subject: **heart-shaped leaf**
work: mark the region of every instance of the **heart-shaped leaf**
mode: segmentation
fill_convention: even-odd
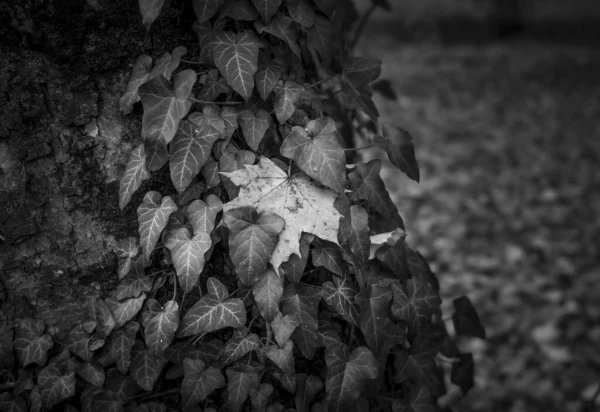
[[[213,69],[208,72],[206,80],[203,87],[197,96],[198,100],[209,101],[213,101],[222,94],[230,93],[231,89],[224,78],[219,76],[219,70]]]
[[[329,411],[346,411],[354,409],[356,403],[364,386],[368,381],[376,378],[378,374],[378,365],[376,360],[372,353],[365,347],[359,347],[350,352],[346,345],[342,343],[338,343],[330,346],[325,350],[325,360],[327,364],[327,375],[326,384],[327,402],[329,406]]]
[[[339,193],[343,192],[346,180],[345,173],[346,164],[344,151],[338,140],[335,122],[329,116],[309,121],[306,129],[299,126],[294,126],[291,132],[284,141],[280,150],[282,155],[294,160],[307,175]]]
[[[178,279],[181,286],[186,293],[191,292],[198,281],[200,274],[204,268],[205,262],[205,253],[212,247],[212,241],[209,234],[205,232],[198,232],[192,238],[187,228],[179,228],[169,233],[166,240],[165,245],[171,252]]]
[[[198,403],[203,401],[208,396],[217,389],[225,387],[226,383],[226,379],[218,368],[211,367],[205,368],[203,360],[183,359],[184,377],[181,389],[181,394],[183,399],[181,408],[185,409]]]
[[[244,110],[239,113],[238,118],[239,123],[241,126],[244,137],[249,146],[255,151],[257,151],[260,143],[263,138],[265,133],[272,123],[271,117],[267,111],[260,109],[255,114],[250,110]]]
[[[130,368],[131,375],[137,384],[146,391],[152,391],[154,385],[166,363],[166,359],[153,356],[148,350],[144,350],[141,341],[138,341],[132,351],[132,358]]]
[[[256,22],[255,26],[260,34],[264,31],[273,35],[284,41],[298,58],[301,58],[301,52],[297,42],[297,32],[294,21],[282,13],[278,13],[270,23],[266,25],[260,22]]]
[[[453,300],[455,311],[452,317],[455,330],[458,335],[476,337],[485,340],[486,337],[485,330],[475,309],[470,300],[467,296],[462,296]],[[431,302],[436,303],[437,299]]]
[[[280,65],[276,64],[264,64],[259,67],[256,73],[255,78],[256,87],[259,93],[263,100],[267,100],[272,90],[273,90],[281,76],[283,71]]]
[[[236,34],[232,32],[222,32],[215,35],[211,42],[211,48],[215,64],[229,85],[247,101],[250,97],[254,88],[254,76],[257,70],[258,54],[261,45],[260,41],[253,32],[245,31]]]
[[[150,75],[150,68],[152,61],[152,57],[145,55],[140,55],[137,59],[133,67],[126,89],[119,102],[120,110],[125,114],[131,113],[134,104],[140,100],[138,92],[139,87],[147,81]]]
[[[262,316],[266,322],[272,322],[277,314],[279,313],[279,305],[283,291],[283,283],[281,278],[272,270],[268,269],[257,282],[253,285],[253,294],[257,305]]]
[[[118,301],[110,297],[104,300],[112,313],[115,323],[115,328],[119,328],[127,322],[135,317],[141,308],[143,303],[146,298],[146,294],[142,293],[139,297],[126,299],[122,301]]]
[[[314,8],[311,3],[307,0],[286,0],[286,5],[290,16],[294,21],[298,23],[304,28],[308,28],[312,27],[315,23],[315,12]]]
[[[150,141],[162,140],[167,144],[172,140],[176,132],[180,120],[188,113],[192,103],[188,99],[197,77],[193,70],[185,70],[174,75],[174,85],[163,76],[159,76],[145,83],[139,88],[139,92],[144,108],[144,112],[142,120],[142,137]]]
[[[105,375],[104,371],[100,365],[96,363],[92,363],[86,362],[79,365],[75,373],[85,381],[96,387],[101,388],[104,384],[105,379]]]
[[[292,351],[294,346],[292,340],[288,340],[282,349],[277,345],[273,345],[269,347],[266,352],[267,358],[274,362],[285,374],[293,374],[295,371],[295,362],[294,357]]]
[[[227,365],[236,361],[244,356],[252,350],[258,350],[260,347],[259,337],[253,333],[248,334],[247,328],[243,327],[242,328],[236,329],[224,348],[222,356],[222,365]]]
[[[274,213],[266,211],[259,213],[253,207],[244,207],[225,211],[223,221],[230,231],[229,242],[230,256],[239,277],[243,284],[251,288],[265,270],[274,249],[277,244],[279,235],[285,226],[284,220]]]
[[[278,10],[283,0],[252,0],[252,2],[259,13],[264,23],[268,24],[271,19],[275,14]]]
[[[162,75],[169,81],[174,70],[178,67],[181,60],[181,57],[187,53],[187,49],[183,46],[178,46],[173,50],[172,54],[167,52],[162,55],[157,61],[148,78],[148,80],[155,78]]]
[[[380,176],[380,172],[382,163],[379,159],[370,160],[367,164],[361,163],[357,163],[355,172],[350,173],[349,177],[351,181],[353,193],[351,197],[351,201],[366,200],[371,207],[381,214],[384,218],[397,224],[397,227],[403,228],[404,226],[396,207],[391,199],[383,181]]]
[[[266,157],[262,157],[257,165],[247,166],[240,170],[230,173],[221,173],[230,179],[233,183],[241,186],[240,194],[237,198],[222,206],[225,211],[246,206],[256,207],[257,212],[269,211],[282,217],[285,221],[284,230],[280,233],[278,243],[269,261],[277,272],[282,262],[288,261],[292,254],[301,255],[299,242],[303,231],[319,236],[322,239],[337,243],[340,213],[333,207],[337,194],[331,190],[319,188],[304,175],[288,177],[286,173],[273,162]]]
[[[314,355],[314,351],[317,345],[318,313],[318,304],[321,298],[321,289],[307,285],[290,283],[285,287],[281,302],[281,309],[284,315],[293,315],[299,320],[299,325],[292,334],[292,338],[303,354],[307,359],[311,360]]]
[[[113,249],[118,258],[119,268],[118,273],[119,279],[123,279],[130,271],[132,266],[132,258],[138,254],[139,250],[139,239],[134,237],[129,237],[117,242],[116,243]]]
[[[206,202],[199,200],[193,201],[188,207],[186,211],[188,219],[192,225],[194,233],[205,233],[209,234],[213,231],[215,224],[215,219],[217,215],[222,209],[222,203],[218,197],[211,194],[206,198]]]
[[[47,359],[47,351],[54,346],[51,336],[47,334],[43,334],[45,327],[45,322],[39,319],[26,318],[20,319],[15,329],[15,338],[13,344],[18,358],[22,366],[25,367],[36,362],[39,366],[45,366]]]
[[[196,334],[202,332],[209,332],[221,329],[227,327],[232,327],[237,328],[245,325],[246,321],[246,311],[243,303],[240,299],[236,298],[227,299],[227,296],[218,290],[222,288],[227,291],[223,284],[214,278],[209,278],[209,287],[212,283],[213,287],[208,289],[208,293],[197,302],[184,316],[181,323],[181,327],[178,332],[178,336],[184,337]]]
[[[193,123],[198,127],[209,126],[215,129],[219,132],[219,138],[224,138],[226,135],[226,127],[224,119],[222,118],[217,106],[213,105],[205,105],[202,110],[202,113],[198,112],[194,112],[189,115],[188,120]]]
[[[162,8],[164,4],[165,0],[139,0],[139,5],[140,13],[142,17],[142,22],[147,31],[150,31],[151,25],[156,19],[159,15]]]
[[[69,333],[64,342],[64,346],[73,354],[79,357],[83,360],[88,362],[92,360],[93,353],[89,348],[90,337],[83,328],[81,324],[79,324],[72,328]]]
[[[280,347],[284,347],[285,345],[296,328],[300,323],[297,316],[294,314],[290,314],[283,316],[281,312],[277,312],[276,316],[271,323],[271,325],[276,341]]]
[[[142,292],[150,292],[152,288],[153,282],[152,277],[148,276],[141,276],[132,273],[124,277],[120,284],[117,287],[115,291],[115,296],[117,300],[121,300],[133,297],[135,298],[139,297]]]
[[[205,22],[217,14],[225,2],[225,0],[192,0],[192,5],[198,21],[200,24]]]
[[[326,302],[335,308],[336,312],[342,316],[345,320],[358,326],[359,326],[359,307],[355,299],[355,295],[357,294],[357,290],[349,276],[338,277],[334,275],[333,282],[325,282],[322,284],[323,290],[323,297]]]
[[[63,374],[57,364],[50,364],[39,372],[37,379],[39,386],[41,400],[44,407],[49,409],[63,400],[75,395],[75,386],[76,380],[74,371]]]
[[[136,334],[139,329],[139,323],[130,321],[125,324],[123,328],[115,332],[111,337],[110,343],[108,347],[110,356],[115,362],[119,370],[122,374],[126,374],[129,368],[131,361],[131,351],[135,342],[135,338]]]
[[[219,174],[219,164],[211,156],[207,161],[201,172],[204,180],[206,184],[209,189],[218,185],[221,181]]]
[[[149,259],[151,254],[154,249],[162,231],[166,226],[170,214],[177,210],[177,206],[169,196],[161,197],[160,193],[153,191],[149,191],[144,197],[143,203],[138,207],[137,212],[139,226],[140,242],[145,259]]]
[[[142,182],[150,177],[150,174],[146,168],[146,155],[144,145],[141,144],[132,151],[124,173],[120,180],[119,191],[119,206],[122,211],[127,204],[128,204],[133,194],[140,186]]]
[[[404,320],[412,327],[420,329],[430,321],[432,315],[440,313],[441,298],[428,285],[410,278],[406,283],[406,287],[399,284],[392,284],[394,300],[391,310],[395,318]]]
[[[250,389],[258,385],[258,371],[254,368],[250,366],[242,366],[238,367],[231,367],[226,370],[228,384],[227,389],[227,403],[231,412],[238,412],[241,408],[246,399],[250,393]]]
[[[274,106],[276,117],[280,124],[285,123],[294,113],[296,109],[296,104],[301,94],[304,90],[304,87],[292,81],[287,81],[284,83],[277,84],[274,88],[275,95]]]
[[[172,342],[179,324],[179,307],[176,301],[168,301],[163,307],[161,312],[151,318],[145,328],[145,340],[149,354],[158,358],[163,356],[163,352]]]
[[[198,127],[191,122],[187,121],[182,121],[170,147],[170,159],[169,163],[171,178],[175,187],[179,193],[183,192],[193,180],[200,171],[210,156],[213,144],[221,137],[221,133],[216,129],[209,125],[205,125]]]
[[[374,143],[383,149],[387,153],[388,157],[392,164],[404,172],[412,180],[419,182],[420,176],[419,167],[415,156],[412,136],[406,131],[388,123],[383,123],[382,128],[383,137],[377,135],[374,139]]]

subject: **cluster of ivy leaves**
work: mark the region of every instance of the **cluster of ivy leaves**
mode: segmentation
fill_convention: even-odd
[[[459,352],[441,317],[438,281],[421,255],[407,246],[403,222],[380,177],[381,159],[349,165],[335,125],[364,113],[378,132],[371,142],[386,151],[390,163],[418,182],[419,172],[410,135],[392,124],[377,125],[378,112],[371,98],[372,86],[382,72],[380,60],[350,56],[342,34],[351,19],[346,2],[331,0],[191,0],[198,20],[193,28],[198,35],[200,76],[192,69],[177,71],[187,50],[182,46],[152,62],[151,56],[138,56],[119,106],[127,114],[140,99],[143,106],[142,143],[133,150],[120,183],[119,202],[123,209],[144,180],[167,164],[176,193],[147,192],[137,210],[140,235],[117,242],[119,286],[104,299],[91,300],[85,320],[59,340],[41,319],[24,319],[0,327],[0,411],[164,411],[168,410],[281,412],[358,411],[428,412],[438,410],[436,399],[445,392],[445,374],[466,393],[473,385],[473,355]],[[485,338],[485,332],[467,296],[454,300],[454,334]],[[157,18],[165,0],[140,0],[140,11],[147,30]],[[156,274],[149,270],[152,255],[159,254],[169,262],[169,270]],[[378,0],[372,7],[389,7],[386,1]]]

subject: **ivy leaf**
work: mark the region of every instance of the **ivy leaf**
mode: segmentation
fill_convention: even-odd
[[[258,69],[256,73],[255,78],[256,87],[262,99],[266,101],[268,98],[271,92],[275,87],[283,72],[282,68],[277,64],[262,64]]]
[[[188,120],[193,123],[198,127],[209,126],[217,130],[219,134],[219,138],[225,137],[226,130],[225,123],[219,111],[217,106],[210,104],[212,105],[205,105],[202,110],[202,113],[198,112],[194,112],[189,115]],[[207,152],[210,154],[210,151]]]
[[[119,265],[118,275],[120,280],[131,271],[132,258],[138,254],[139,250],[139,239],[132,237],[127,238],[117,242],[114,247],[113,250],[117,256]]]
[[[374,139],[375,144],[380,147],[387,153],[388,157],[392,164],[404,172],[412,180],[419,182],[420,176],[419,167],[415,156],[413,143],[412,142],[413,138],[408,132],[389,123],[383,123],[382,128],[383,137],[377,135]]]
[[[292,254],[287,262],[283,262],[281,265],[281,269],[289,282],[299,282],[303,275],[308,260],[310,244],[314,238],[314,236],[308,233],[302,233],[299,243],[299,247],[300,255]]]
[[[296,104],[300,96],[304,90],[304,87],[292,81],[287,81],[284,83],[277,84],[274,88],[275,95],[274,104],[274,108],[277,119],[281,125],[285,123],[294,113],[296,109]]]
[[[203,87],[197,96],[198,100],[209,101],[213,101],[222,94],[226,94],[230,92],[231,89],[224,78],[219,76],[219,70],[213,69],[208,72],[206,80]]]
[[[115,322],[115,326],[117,329],[135,317],[141,308],[143,303],[146,298],[146,294],[142,293],[138,298],[130,298],[122,301],[118,301],[110,297],[104,300],[112,313]]]
[[[405,321],[412,327],[419,329],[424,325],[429,322],[431,315],[440,312],[441,298],[428,285],[410,278],[406,283],[406,286],[394,283],[392,287],[394,295],[394,301],[391,308],[394,317]]]
[[[339,246],[335,245],[330,242],[326,242],[318,240],[314,242],[314,248],[312,251],[312,262],[314,266],[321,266],[334,273],[340,276],[344,276],[348,271],[346,264],[343,258],[342,252]]]
[[[198,21],[201,24],[205,22],[217,14],[225,2],[225,0],[192,0],[192,5]]]
[[[302,27],[306,29],[312,27],[315,23],[315,13],[314,9],[308,0],[286,0],[287,9],[290,16],[295,22],[299,23]]]
[[[271,323],[279,312],[279,306],[282,294],[283,294],[283,283],[281,278],[272,270],[268,269],[257,282],[253,285],[253,293],[256,303],[261,314],[265,321]]]
[[[296,375],[298,375],[294,373],[290,374],[285,373],[280,370],[274,370],[273,375],[282,385],[286,390],[292,394],[296,393]]]
[[[300,323],[297,316],[294,314],[290,314],[283,316],[281,312],[277,312],[276,316],[271,323],[271,325],[276,341],[280,347],[284,347],[287,342],[294,331],[299,325]]]
[[[221,19],[228,17],[233,20],[238,21],[250,21],[250,22],[258,20],[259,16],[257,11],[250,2],[249,0],[227,0],[224,6],[221,10],[219,17]]]
[[[9,392],[4,392],[0,394],[0,410],[8,412],[28,412],[27,404],[23,396],[17,396],[13,395]]]
[[[467,296],[462,296],[453,300],[455,311],[452,317],[455,330],[458,335],[476,337],[485,341],[486,335],[485,330],[473,305]]]
[[[153,171],[158,171],[166,164],[169,159],[169,155],[167,146],[167,142],[162,137],[157,139],[149,139],[144,142],[145,151],[146,155],[146,162],[148,170]]]
[[[142,120],[142,137],[147,140],[154,141],[161,140],[168,144],[173,138],[176,132],[180,120],[189,112],[192,102],[188,100],[190,94],[197,77],[194,71],[189,69],[178,73],[174,77],[174,85],[163,76],[159,76],[143,84],[139,89],[140,97],[144,108],[144,112]]]
[[[359,265],[365,264],[370,259],[370,252],[371,240],[369,235],[368,214],[365,209],[358,205],[353,205],[350,207],[351,223],[351,229],[348,244]]]
[[[120,372],[124,375],[128,372],[131,361],[131,351],[135,343],[135,337],[139,328],[139,324],[136,322],[130,321],[125,324],[123,328],[117,331],[112,335],[109,347],[109,352],[110,356],[115,362]]]
[[[233,134],[238,127],[238,123],[237,119],[238,115],[236,110],[230,106],[223,106],[221,112],[221,117],[224,121],[226,132],[227,138],[231,138]]]
[[[285,221],[285,227],[279,235],[279,240],[270,260],[276,272],[283,261],[287,261],[292,254],[300,255],[299,242],[302,232],[307,232],[336,243],[340,215],[333,206],[337,194],[329,189],[322,189],[313,184],[307,177],[302,175],[290,177],[273,162],[266,157],[262,157],[257,165],[247,166],[243,169],[230,173],[222,173],[241,189],[238,197],[223,206],[223,211],[245,206],[255,207],[258,213],[265,211],[274,213],[282,217]]]
[[[365,164],[363,163],[357,163],[355,172],[350,173],[349,177],[351,181],[353,193],[351,197],[351,201],[364,200],[387,220],[394,222],[398,227],[403,228],[404,226],[396,207],[391,199],[383,181],[380,176],[380,172],[382,163],[380,159],[374,159]]]
[[[422,385],[415,385],[411,390],[409,398],[409,402],[402,400],[395,400],[392,405],[392,412],[435,412],[439,411],[435,400],[434,400],[426,386]]]
[[[423,283],[427,284],[437,293],[439,293],[440,288],[438,280],[435,275],[431,270],[428,264],[420,253],[408,248],[406,249],[407,261],[410,272],[413,278]]]
[[[245,325],[246,321],[246,311],[243,302],[237,298],[226,299],[228,297],[217,290],[222,289],[227,290],[222,283],[213,277],[208,279],[209,286],[214,285],[208,290],[208,294],[201,298],[185,315],[182,320],[178,336],[183,337],[190,336],[202,332],[212,332],[227,327],[232,327],[237,328]]]
[[[223,344],[221,340],[215,339],[208,342],[201,342],[197,345],[192,345],[192,341],[180,341],[173,344],[165,350],[165,357],[170,361],[179,366],[183,366],[183,360],[187,358],[197,360],[201,360],[206,364],[210,364],[216,361],[220,356],[223,349]]]
[[[182,408],[185,409],[198,403],[203,401],[208,396],[217,389],[225,387],[227,381],[219,369],[212,367],[205,368],[205,364],[200,360],[184,359],[183,363],[184,371],[184,377],[181,389],[181,394],[183,399]]]
[[[207,161],[201,171],[203,177],[206,184],[209,189],[218,185],[221,181],[219,174],[219,164],[211,156]]]
[[[142,17],[142,22],[147,31],[150,31],[151,25],[156,19],[159,15],[162,8],[164,4],[165,0],[139,0],[139,5],[140,13]]]
[[[171,252],[178,279],[181,286],[186,293],[191,292],[198,281],[201,272],[203,271],[205,263],[205,253],[212,247],[212,241],[209,234],[204,232],[198,232],[192,238],[187,228],[179,228],[169,233],[165,245]]]
[[[350,353],[346,345],[342,343],[338,343],[330,346],[325,350],[325,359],[327,366],[326,391],[327,395],[327,402],[329,406],[329,411],[348,411],[355,408],[355,403],[358,399],[362,389],[368,381],[377,378],[378,374],[378,365],[376,360],[372,353],[365,347],[359,347],[355,349]]]
[[[149,79],[152,79],[162,75],[169,81],[173,72],[178,66],[181,60],[181,57],[187,53],[187,49],[183,46],[179,46],[173,50],[172,54],[167,52],[162,55],[156,62],[155,66],[152,70],[149,76]]]
[[[207,190],[205,182],[200,181],[192,184],[185,190],[182,194],[178,195],[177,202],[180,206],[184,206],[195,200],[199,199]]]
[[[437,377],[434,358],[427,354],[410,354],[406,352],[397,351],[394,355],[395,357],[395,364],[397,373],[394,379],[398,384],[410,379],[418,384],[425,385],[433,395],[439,395],[440,389],[440,383]]]
[[[90,337],[83,328],[81,324],[79,324],[72,328],[69,332],[64,342],[64,346],[73,354],[88,362],[92,360],[93,353],[89,348]]]
[[[294,21],[282,13],[278,13],[270,23],[266,25],[260,22],[255,22],[255,27],[260,34],[264,31],[273,35],[284,41],[298,58],[301,58],[301,52],[297,42],[297,34]]]
[[[234,330],[233,336],[229,340],[225,346],[221,357],[222,361],[222,365],[227,365],[240,359],[252,350],[258,350],[260,347],[259,337],[253,333],[248,334],[247,328],[244,327]]]
[[[153,279],[149,276],[140,276],[136,274],[130,274],[125,276],[121,282],[117,287],[115,291],[115,296],[117,300],[121,300],[133,297],[136,298],[140,296],[142,292],[150,292],[152,288],[153,283]]]
[[[97,299],[91,302],[93,302],[92,312],[96,322],[96,333],[102,338],[106,338],[110,335],[116,324],[114,318],[110,309],[104,300],[100,299]]]
[[[215,224],[215,219],[217,215],[222,209],[222,203],[218,197],[212,194],[206,198],[206,202],[199,200],[193,201],[188,207],[186,213],[195,234],[200,233],[205,233],[209,234],[213,231]]]
[[[247,109],[240,112],[238,116],[238,121],[241,126],[244,137],[249,146],[255,151],[257,151],[260,143],[263,138],[265,133],[272,123],[271,117],[267,111],[260,109],[255,114],[250,110]]]
[[[176,301],[171,300],[165,304],[160,313],[151,318],[145,328],[145,341],[150,355],[158,358],[163,356],[164,351],[172,342],[179,324],[179,307]]]
[[[4,324],[0,326],[0,369],[12,370],[14,366],[13,340],[14,334],[13,329]]]
[[[149,259],[151,254],[154,249],[162,231],[165,227],[168,221],[170,214],[177,210],[177,206],[169,196],[161,197],[160,193],[153,191],[149,191],[144,197],[143,203],[138,207],[137,212],[139,226],[140,242],[145,259]]]
[[[175,187],[179,193],[183,192],[193,180],[200,171],[210,156],[213,144],[221,137],[221,133],[212,126],[206,125],[198,127],[189,121],[182,121],[170,147],[170,159],[169,163],[171,179]]]
[[[50,364],[39,372],[37,379],[40,389],[40,393],[42,404],[44,407],[49,409],[63,400],[75,395],[75,383],[76,381],[74,372],[69,372],[65,374],[61,373],[59,366],[55,364]]]
[[[315,23],[308,31],[308,42],[317,52],[327,67],[331,65],[333,54],[333,33],[332,22],[325,17],[317,14],[315,18]]]
[[[314,375],[307,375],[303,373],[296,374],[297,389],[295,399],[296,410],[299,412],[306,412],[309,410],[309,406],[318,392],[322,390],[324,386],[322,380],[318,377]]]
[[[144,145],[141,144],[132,151],[124,173],[120,180],[119,189],[119,206],[122,211],[127,204],[128,204],[133,194],[140,186],[142,182],[150,177],[150,174],[146,168],[145,164],[146,160],[146,155]]]
[[[272,253],[277,244],[279,235],[285,226],[284,220],[276,214],[269,211],[258,212],[253,207],[243,207],[225,211],[223,221],[230,231],[229,242],[230,255],[238,276],[243,284],[251,288],[265,270]]]
[[[138,341],[132,351],[132,358],[130,368],[131,375],[137,384],[143,389],[147,391],[152,391],[154,385],[167,361],[163,358],[158,358],[150,354],[149,350],[144,350],[141,341]]]
[[[388,317],[390,313],[390,307],[393,294],[391,288],[377,285],[371,285],[370,288],[362,291],[355,297],[361,308],[360,317],[360,328],[370,349],[375,353],[379,353],[383,346],[392,324]]]
[[[330,305],[334,307],[337,313],[341,315],[345,320],[359,327],[359,306],[354,298],[357,292],[350,277],[345,275],[341,277],[333,276],[333,282],[326,282],[322,283],[324,300]]]
[[[292,340],[288,340],[282,349],[277,345],[272,345],[267,348],[266,354],[267,358],[274,362],[285,374],[293,374],[295,370],[295,362],[294,357],[292,352],[294,344]]]
[[[259,13],[264,23],[267,25],[278,10],[283,0],[252,0],[252,2]]]
[[[44,366],[47,361],[47,351],[54,346],[51,336],[47,334],[43,334],[45,327],[44,321],[37,319],[28,318],[24,319],[20,319],[15,329],[15,338],[13,344],[18,358],[23,368],[33,363],[37,363],[40,366]]]
[[[293,339],[303,354],[307,359],[312,360],[317,343],[318,315],[318,304],[321,298],[321,289],[309,285],[289,283],[285,289],[281,301],[281,306],[283,314],[288,315],[295,315],[299,322],[299,325],[292,334]]]
[[[266,409],[268,404],[269,399],[272,394],[274,390],[273,386],[269,383],[262,383],[256,388],[251,388],[250,394],[253,411],[262,411]]]
[[[338,140],[335,122],[329,116],[309,121],[306,129],[299,126],[294,126],[291,132],[284,140],[280,150],[282,155],[295,161],[303,172],[319,182],[339,193],[343,192],[346,179],[345,169],[346,165],[344,151]]]
[[[138,92],[139,87],[147,81],[150,74],[150,68],[152,61],[152,57],[145,55],[140,55],[137,59],[133,67],[126,89],[119,102],[120,109],[125,115],[131,112],[134,104],[140,100]]]
[[[242,169],[246,165],[250,165],[254,163],[255,157],[253,153],[245,150],[234,153],[226,152],[219,158],[219,164],[221,176],[221,180],[226,189],[230,199],[236,198],[238,196],[239,190],[224,173],[230,173]]]
[[[230,32],[223,32],[216,34],[211,42],[211,48],[215,64],[229,85],[248,102],[254,87],[254,76],[257,70],[258,54],[261,43],[252,31],[245,31],[237,34]]]
[[[95,363],[85,362],[77,367],[76,374],[84,380],[94,386],[100,388],[104,385],[105,378],[105,374],[103,368],[99,364]]]
[[[116,395],[116,399],[125,400],[138,394],[141,390],[141,389],[130,374],[124,375],[119,372],[116,368],[113,368],[108,370],[105,381],[105,389]]]
[[[377,59],[362,57],[348,56],[344,64],[341,80],[359,94],[360,90],[379,77],[381,73],[381,61]]]
[[[226,370],[228,384],[227,391],[227,403],[231,412],[238,412],[241,408],[246,399],[250,393],[250,389],[258,385],[258,371],[254,368],[250,366],[242,366],[238,367],[231,367]]]

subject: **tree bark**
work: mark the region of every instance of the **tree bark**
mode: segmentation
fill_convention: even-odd
[[[63,331],[81,319],[81,309],[86,299],[112,287],[116,281],[116,259],[110,250],[115,241],[138,233],[135,210],[141,199],[141,193],[122,212],[118,206],[118,180],[131,150],[140,142],[141,109],[125,117],[119,112],[118,101],[136,57],[143,52],[154,57],[179,45],[192,46],[191,21],[181,21],[193,15],[182,2],[168,1],[163,15],[154,25],[150,35],[143,28],[136,1],[86,0],[56,0],[52,1],[25,0],[0,3],[0,154],[0,323],[22,317],[35,316]]]

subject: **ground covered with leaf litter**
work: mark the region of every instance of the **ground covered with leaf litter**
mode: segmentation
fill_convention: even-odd
[[[362,55],[383,59],[383,78],[390,79],[399,99],[394,102],[375,96],[383,118],[412,132],[422,173],[419,185],[400,175],[388,173],[386,180],[408,228],[407,243],[420,249],[440,278],[448,318],[451,313],[451,298],[466,294],[473,300],[487,331],[487,342],[474,339],[462,342],[476,357],[476,387],[462,400],[458,388],[452,388],[444,401],[461,411],[579,411],[585,399],[593,398],[600,381],[600,251],[600,84],[596,75],[600,72],[600,48],[521,41],[480,46],[425,44],[401,44],[391,36],[368,34],[359,47]]]

